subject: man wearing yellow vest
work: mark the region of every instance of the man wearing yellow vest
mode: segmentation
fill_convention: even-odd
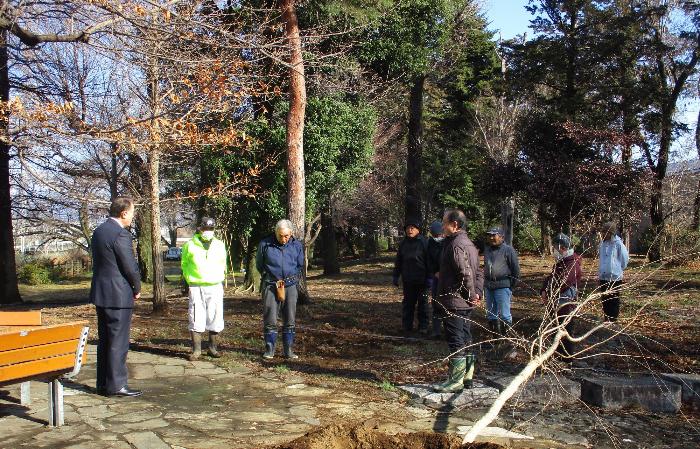
[[[209,343],[208,354],[212,357],[220,357],[217,347],[218,334],[224,329],[223,306],[223,284],[227,269],[225,244],[214,236],[215,220],[208,217],[203,217],[199,228],[191,240],[185,243],[182,250],[181,265],[183,276],[189,287],[189,303],[188,307],[189,329],[191,335],[193,351],[189,358],[192,362],[201,356],[202,332],[209,331]]]

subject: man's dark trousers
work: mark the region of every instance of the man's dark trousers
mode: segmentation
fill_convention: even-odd
[[[93,276],[90,293],[90,300],[96,306],[99,339],[98,343],[96,388],[108,394],[113,394],[127,386],[127,377],[126,356],[128,351],[129,335],[134,298],[140,291],[141,283],[136,260],[133,251],[131,234],[115,220],[110,218],[96,229],[92,237],[93,269]]]
[[[133,308],[108,308],[96,306],[98,329],[97,362],[97,373],[96,386],[98,390],[103,390],[108,394],[113,394],[127,385],[128,375],[126,361],[129,344],[129,337]]]
[[[424,330],[428,330],[427,290],[424,283],[417,284],[411,283],[404,283],[403,288],[403,300],[402,321],[403,331],[412,331],[416,307],[417,306],[419,329]]]
[[[451,356],[451,358],[460,358],[472,353],[472,349],[465,348],[472,343],[471,326],[471,319],[472,309],[464,310],[453,310],[444,312],[443,324],[445,332],[445,337],[447,341]]]
[[[605,321],[614,322],[618,320],[620,308],[620,293],[622,282],[620,281],[601,281],[599,283],[599,289],[602,293],[601,300],[605,317]]]

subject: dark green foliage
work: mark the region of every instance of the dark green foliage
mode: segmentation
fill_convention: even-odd
[[[255,170],[257,188],[244,192],[233,190],[227,195],[214,196],[208,200],[209,208],[216,210],[216,215],[229,220],[229,229],[235,235],[256,238],[271,233],[273,224],[286,215],[285,124],[287,104],[282,102],[276,106],[270,122],[262,118],[247,124],[246,132],[254,141],[247,151],[213,151],[204,155],[201,168],[210,186],[234,184],[238,175]],[[373,152],[372,139],[376,124],[375,113],[371,107],[357,102],[345,101],[338,97],[313,97],[308,100],[305,129],[305,158],[307,215],[312,216],[327,203],[331,195],[346,191],[354,186],[369,169]]]
[[[19,282],[28,285],[43,285],[52,283],[52,271],[48,266],[39,262],[32,262],[24,264],[20,267],[17,274]]]
[[[393,7],[382,16],[375,25],[369,27],[363,36],[358,51],[358,59],[369,66],[378,74],[386,79],[404,78],[409,80],[418,75],[427,73],[430,68],[440,54],[448,36],[447,32],[452,22],[455,4],[444,0],[399,0],[394,2]]]

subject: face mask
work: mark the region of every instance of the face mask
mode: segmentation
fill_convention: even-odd
[[[202,230],[201,235],[202,240],[207,241],[209,241],[213,239],[214,237],[214,231],[203,231]]]
[[[574,251],[573,248],[571,248],[560,253],[556,248],[553,252],[554,252],[554,256],[556,261],[559,261],[563,259],[572,255]]]

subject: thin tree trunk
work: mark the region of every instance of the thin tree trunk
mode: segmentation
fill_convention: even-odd
[[[243,291],[247,291],[253,293],[260,293],[261,274],[256,267],[256,261],[257,249],[259,242],[259,238],[250,237],[248,243],[246,250],[246,265],[245,263],[246,270],[243,284],[240,290]]]
[[[111,147],[110,162],[109,184],[110,190],[110,201],[113,201],[118,195],[118,182],[119,178],[118,161],[117,155],[118,147],[118,143],[113,143],[109,146]]]
[[[340,267],[338,259],[336,232],[333,225],[332,214],[330,210],[322,213],[321,220],[321,227],[323,247],[322,245],[323,253],[324,268],[323,275],[329,275],[340,273]]]
[[[426,76],[422,75],[415,78],[410,94],[408,136],[408,146],[405,185],[406,190],[405,209],[405,220],[412,219],[422,220],[421,201],[422,153],[423,137],[423,104],[425,77]]]
[[[690,229],[697,232],[700,231],[700,175],[699,173],[698,185],[695,198],[693,210],[693,221]],[[698,158],[698,165],[700,168],[700,109],[698,113],[698,118],[696,123],[695,138],[695,142]],[[698,92],[700,95],[700,79],[698,82]]]
[[[142,282],[152,282],[153,278],[153,265],[151,237],[151,219],[150,221],[151,212],[150,208],[146,209],[145,208],[136,215],[135,219],[137,227],[137,256]]]
[[[513,245],[514,221],[515,205],[515,201],[513,197],[511,197],[504,200],[502,204],[502,218],[501,220],[504,233],[504,238],[505,242],[509,245]]]
[[[154,144],[149,157],[149,177],[150,181],[149,196],[149,200],[151,220],[150,226],[151,242],[151,250],[153,265],[153,296],[152,303],[154,312],[163,312],[167,309],[166,294],[164,286],[164,281],[163,258],[161,254],[161,238],[160,215],[159,192],[159,150]]]
[[[653,239],[648,252],[648,257],[651,262],[661,261],[662,255],[662,245],[664,225],[663,204],[663,180],[655,176],[652,184],[651,203],[650,215],[652,238]]]
[[[150,123],[153,141],[149,149],[148,160],[148,165],[150,220],[151,250],[153,265],[153,293],[152,302],[153,312],[162,313],[167,310],[166,292],[164,286],[164,274],[163,259],[161,250],[160,204],[159,200],[160,188],[159,179],[160,157],[160,148],[156,141],[158,133],[156,129],[156,124],[154,120]],[[154,118],[159,113],[158,62],[153,60],[153,65],[148,68],[148,89],[151,113]]]
[[[287,133],[286,139],[287,151],[288,213],[290,221],[294,224],[294,236],[305,246],[305,212],[305,183],[303,138],[306,103],[306,95],[305,76],[300,34],[294,0],[280,0],[282,19],[285,25],[285,35],[290,57],[289,84],[289,99],[290,105],[286,123]],[[309,299],[308,291],[306,287],[306,266],[299,284],[299,297],[298,302],[302,304],[307,303]]]
[[[540,248],[542,256],[547,256],[551,255],[551,238],[545,217],[544,210],[541,204],[538,210],[538,217],[540,225]]]
[[[10,169],[9,111],[0,112],[0,284],[0,304],[9,304],[21,302],[18,286],[16,270],[11,206]],[[4,106],[9,102],[10,92],[7,41],[8,32],[4,30],[0,32],[0,101]]]

